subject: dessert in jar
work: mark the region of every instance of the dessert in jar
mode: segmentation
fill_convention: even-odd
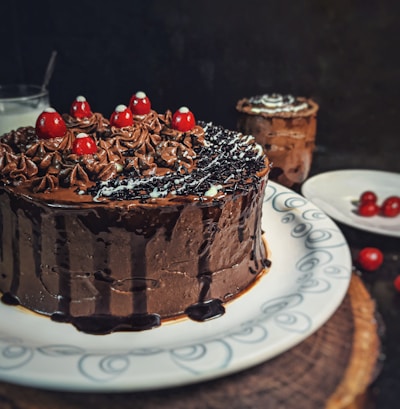
[[[236,109],[238,113],[237,129],[242,133],[253,135],[258,143],[262,145],[272,164],[270,179],[289,187],[301,184],[307,177],[311,167],[316,135],[318,105],[312,99],[290,95],[274,94],[266,94],[242,99],[237,102]]]
[[[127,105],[119,104],[108,118],[92,110],[87,100],[81,95],[72,103],[70,113],[61,115],[51,107],[38,116],[36,127],[23,127],[0,136],[0,290],[3,302],[20,305],[58,321],[72,323],[79,330],[93,334],[151,329],[172,318],[184,316],[199,322],[223,315],[226,304],[251,286],[270,265],[262,238],[261,221],[262,202],[270,168],[268,159],[253,138],[212,124],[195,120],[194,114],[186,107],[160,114],[153,110],[149,98],[142,92],[137,92]]]

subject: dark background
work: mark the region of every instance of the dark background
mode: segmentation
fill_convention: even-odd
[[[51,103],[59,112],[66,112],[76,95],[85,95],[94,110],[109,116],[117,104],[128,102],[132,93],[142,89],[148,94],[156,110],[176,109],[183,105],[188,105],[199,119],[209,120],[230,128],[236,127],[235,103],[242,97],[268,92],[290,93],[314,98],[320,105],[318,132],[319,146],[337,151],[338,163],[332,166],[342,167],[348,154],[355,150],[366,151],[365,163],[354,163],[355,167],[380,168],[376,156],[386,155],[386,170],[400,171],[398,117],[400,82],[399,59],[400,17],[400,1],[377,1],[331,0],[286,1],[250,0],[245,2],[209,0],[86,1],[2,1],[0,83],[26,82],[41,83],[52,51],[58,50],[56,66],[50,85]]]
[[[235,109],[236,101],[242,97],[270,92],[289,93],[314,98],[320,105],[317,140],[319,169],[362,168],[400,172],[399,100],[400,96],[400,0],[370,1],[339,0],[277,1],[180,0],[114,1],[3,1],[0,7],[0,40],[1,44],[0,83],[28,82],[41,84],[52,50],[58,51],[55,70],[50,84],[51,104],[60,112],[66,112],[76,95],[85,95],[94,110],[109,116],[116,105],[128,102],[131,95],[138,90],[146,91],[157,111],[174,110],[183,105],[188,105],[198,118],[235,128],[237,115]],[[377,408],[395,408],[400,400],[399,377],[400,358],[397,353],[400,340],[393,336],[387,343],[388,358],[382,375],[375,386],[380,392]],[[382,300],[380,306],[385,318],[391,316],[393,328],[398,328],[398,303],[392,302],[386,311]],[[399,334],[398,330],[390,330],[390,334]]]

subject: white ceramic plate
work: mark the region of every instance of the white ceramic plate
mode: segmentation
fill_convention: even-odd
[[[340,304],[347,290],[351,275],[351,261],[350,252],[343,235],[331,219],[303,197],[270,181],[265,196],[262,225],[271,250],[272,268],[252,289],[226,306],[226,314],[219,318],[201,323],[191,321],[187,319],[165,324],[156,329],[140,332],[121,332],[103,336],[87,335],[76,330],[72,325],[53,322],[46,318],[27,312],[19,307],[0,305],[0,380],[51,389],[86,391],[133,391],[188,384],[218,377],[244,369],[276,356],[302,341],[328,320]]]
[[[400,237],[400,215],[394,218],[390,218],[381,216],[365,217],[359,216],[356,212],[356,204],[362,192],[368,190],[372,190],[377,194],[379,203],[382,203],[385,198],[393,195],[400,196],[400,174],[390,172],[370,170],[339,170],[337,171],[325,172],[310,178],[302,186],[302,194],[327,214],[338,221],[353,227],[363,230],[389,236]]]

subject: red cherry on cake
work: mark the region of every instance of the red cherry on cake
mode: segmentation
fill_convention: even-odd
[[[129,106],[131,110],[134,115],[146,115],[150,112],[151,108],[151,103],[149,99],[145,93],[141,91],[137,91],[131,98],[130,101]]]
[[[93,154],[97,152],[97,146],[93,138],[88,135],[89,134],[84,133],[81,133],[77,134],[75,139],[73,143],[72,150],[73,153],[78,155]]]
[[[70,110],[70,115],[74,117],[75,118],[86,118],[91,116],[92,114],[91,108],[89,104],[84,96],[77,96],[75,100],[72,104]]]
[[[126,106],[122,104],[119,104],[115,109],[110,118],[110,124],[117,127],[121,128],[125,127],[132,126],[133,122],[133,117],[131,109]]]
[[[195,118],[192,112],[186,107],[180,107],[174,114],[172,120],[172,127],[177,130],[181,132],[186,132],[192,130],[195,125]]]
[[[36,122],[36,132],[37,136],[41,139],[48,139],[52,138],[61,137],[65,135],[67,130],[66,124],[60,114],[53,108],[49,107],[44,110],[39,116]]]

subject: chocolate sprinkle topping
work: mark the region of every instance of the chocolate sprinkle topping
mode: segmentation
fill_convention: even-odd
[[[265,168],[265,158],[260,147],[255,143],[253,138],[209,123],[199,122],[205,131],[205,145],[194,147],[198,159],[195,167],[190,173],[183,167],[165,175],[139,178],[135,172],[131,171],[111,180],[97,182],[95,186],[88,189],[88,193],[94,196],[95,201],[105,197],[112,200],[138,200],[145,202],[152,198],[183,196],[193,195],[202,198],[215,196],[220,193],[227,194],[243,191],[248,191],[249,187],[258,183],[259,179],[257,173]]]

